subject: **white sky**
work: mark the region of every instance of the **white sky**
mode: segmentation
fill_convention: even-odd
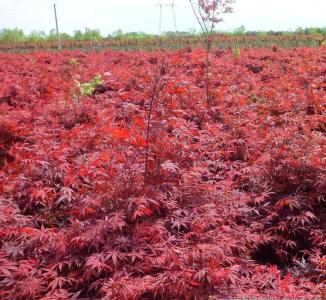
[[[90,28],[99,29],[104,36],[118,29],[122,28],[123,32],[140,31],[151,33],[158,33],[159,8],[157,6],[158,0],[0,0],[0,28],[20,28],[27,32],[34,30],[42,30],[48,32],[55,27],[53,11],[53,2],[57,4],[60,31],[70,33],[78,29]],[[231,30],[242,25],[248,30],[281,30],[294,29],[298,27],[326,27],[326,0],[238,0],[234,7],[234,14],[225,16],[224,23],[218,25],[217,29],[226,30]],[[186,30],[190,28],[198,28],[196,21],[189,6],[188,0],[176,0],[176,14],[178,30]],[[162,31],[174,30],[171,8],[166,6],[163,10]],[[174,0],[159,0],[163,3],[170,3]]]

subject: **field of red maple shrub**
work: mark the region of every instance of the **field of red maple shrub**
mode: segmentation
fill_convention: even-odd
[[[205,98],[205,51],[200,49],[185,49],[177,51],[84,53],[75,51],[58,53],[0,54],[0,299],[200,299],[261,298],[316,299],[326,297],[326,202],[325,148],[326,48],[300,48],[287,50],[274,47],[270,49],[241,49],[241,55],[236,57],[231,50],[213,50],[210,71],[212,104],[208,109]],[[95,75],[101,75],[103,83],[98,85],[92,95],[80,96],[74,80],[90,83]]]

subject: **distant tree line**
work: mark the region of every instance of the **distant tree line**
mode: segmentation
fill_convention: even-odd
[[[83,31],[79,30],[74,31],[74,34],[61,33],[60,36],[61,40],[90,41],[98,41],[106,39],[118,38],[138,39],[156,37],[157,35],[146,33],[142,31],[125,33],[120,29],[106,36],[101,35],[100,30],[87,28]],[[0,30],[0,42],[5,43],[37,42],[44,41],[53,41],[57,39],[56,31],[53,28],[48,34],[43,31],[33,31],[27,34],[21,29],[16,28],[14,29],[5,28]],[[271,35],[291,35],[295,34],[304,35],[326,35],[326,27],[320,28],[315,27],[305,28],[300,27],[294,30],[282,31],[247,31],[243,25],[231,31],[216,31],[216,35],[231,35],[235,36],[252,35],[264,36]],[[186,31],[177,31],[179,32],[169,31],[163,32],[163,37],[180,36],[199,36],[201,33],[195,29],[190,29]]]

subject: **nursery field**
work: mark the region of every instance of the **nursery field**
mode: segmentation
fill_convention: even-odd
[[[164,50],[153,52],[94,52],[68,51],[55,53],[37,52],[26,54],[0,54],[0,299],[118,299],[226,299],[230,298],[323,299],[326,295],[326,162],[325,158],[326,62],[326,47],[285,49],[275,47],[263,49],[218,49],[211,52],[209,102],[206,93],[206,52],[201,49]]]
[[[96,40],[83,40],[63,39],[61,42],[62,49],[69,50],[96,51],[101,51],[110,49],[120,51],[149,51],[158,50],[163,48],[173,50],[189,47],[197,48],[201,46],[203,42],[203,37],[199,35],[195,36],[181,35],[182,36],[146,37],[119,37]],[[267,48],[275,46],[285,48],[308,47],[319,47],[325,44],[326,37],[325,33],[315,34],[293,34],[285,35],[280,33],[270,34],[266,34],[262,35],[256,34],[237,35],[233,36],[229,34],[218,34],[214,35],[213,46],[217,48],[228,48],[232,47],[249,48]],[[17,42],[12,41],[6,42],[0,40],[0,52],[16,52],[18,53],[35,50],[40,51],[55,51],[58,47],[56,39],[51,41],[44,40],[40,39],[31,41]]]

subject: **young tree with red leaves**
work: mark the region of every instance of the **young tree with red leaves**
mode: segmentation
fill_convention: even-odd
[[[202,32],[204,36],[204,40],[206,53],[206,98],[208,109],[211,105],[210,84],[210,76],[209,72],[210,60],[210,53],[212,45],[213,39],[213,31],[216,25],[224,20],[221,15],[228,13],[232,13],[233,11],[232,5],[236,0],[200,0],[192,1],[194,0],[189,0],[189,2],[200,26]]]

